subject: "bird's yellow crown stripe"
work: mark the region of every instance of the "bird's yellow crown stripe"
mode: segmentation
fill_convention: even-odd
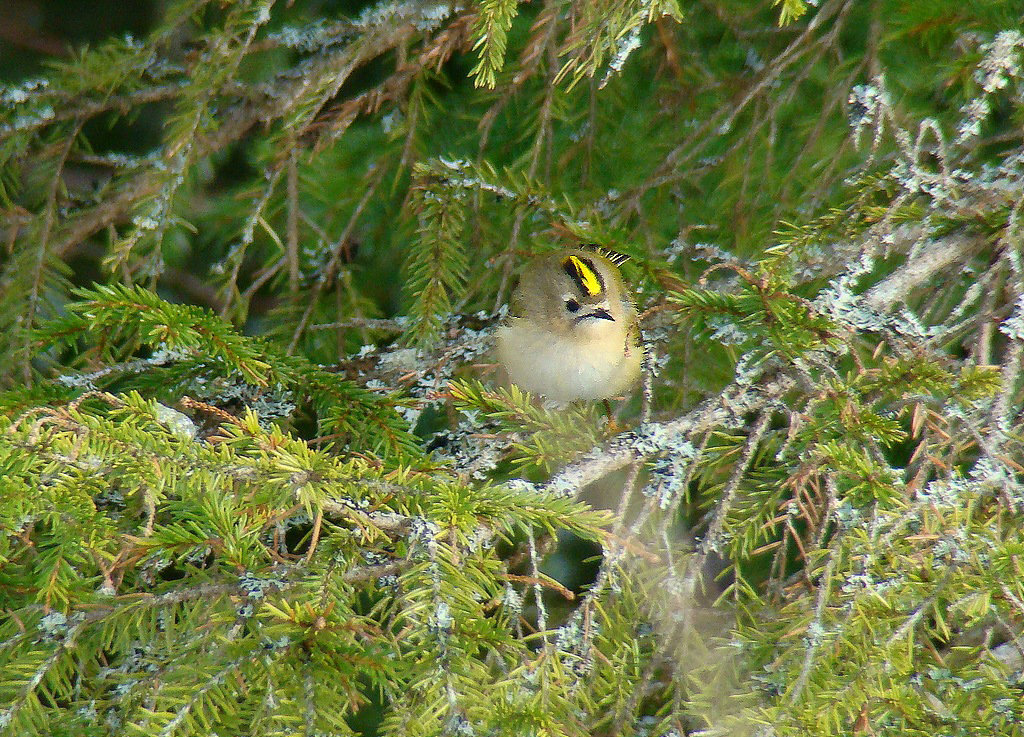
[[[566,265],[571,264],[573,270],[578,278],[579,283],[589,296],[595,296],[601,293],[602,287],[600,279],[589,265],[575,255],[569,255],[566,261]]]

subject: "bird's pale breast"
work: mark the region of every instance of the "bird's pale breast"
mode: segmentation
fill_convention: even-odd
[[[556,401],[605,399],[620,394],[631,386],[639,374],[642,352],[638,346],[629,344],[625,330],[617,324],[607,324],[607,330],[593,331],[583,339],[573,339],[533,325],[519,318],[513,318],[510,323],[500,328],[497,334],[498,358],[508,371],[510,380],[523,389]]]

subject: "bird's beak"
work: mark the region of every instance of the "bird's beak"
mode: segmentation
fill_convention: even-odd
[[[607,309],[603,308],[598,308],[587,314],[579,316],[575,319],[575,323],[579,323],[583,320],[591,318],[598,319],[602,319],[610,321],[615,321]]]

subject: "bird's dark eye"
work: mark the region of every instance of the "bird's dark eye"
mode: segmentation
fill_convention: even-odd
[[[577,312],[580,308],[580,304],[574,299],[567,299],[565,302],[565,306],[568,311],[572,313]]]

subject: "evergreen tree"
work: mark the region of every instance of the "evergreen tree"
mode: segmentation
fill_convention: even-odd
[[[1018,2],[993,2],[589,0],[388,1],[349,9],[327,0],[166,0],[139,36],[107,36],[0,89],[0,735],[644,735],[900,735],[1024,735],[1024,127],[1024,22]],[[582,241],[629,254],[624,276],[636,290],[647,352],[642,386],[606,419],[596,406],[553,407],[493,379],[489,343],[525,259]]]

